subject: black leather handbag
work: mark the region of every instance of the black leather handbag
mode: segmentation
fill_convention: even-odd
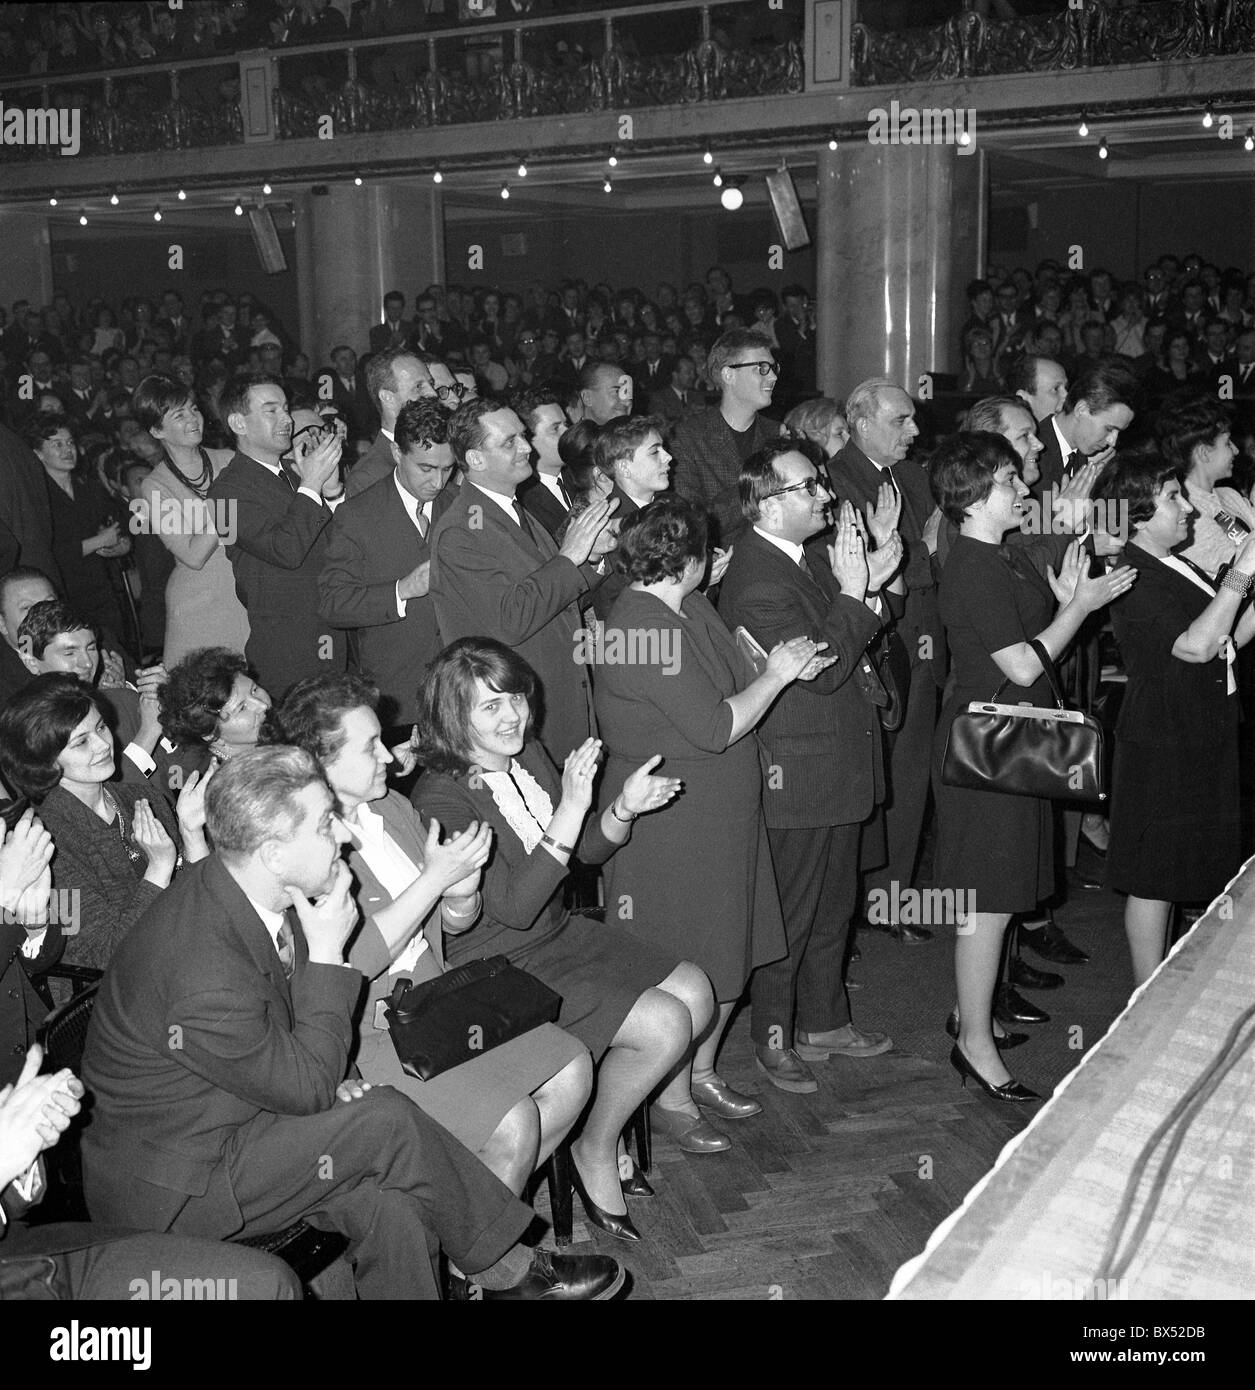
[[[396,981],[385,1015],[398,1058],[407,1072],[426,1081],[558,1017],[562,998],[532,975],[511,965],[504,955],[470,961],[434,979],[416,985],[406,979]]]
[[[942,782],[947,786],[1076,802],[1097,803],[1106,801],[1103,730],[1097,720],[1085,714],[1065,708],[1061,684],[1052,660],[1039,641],[1030,644],[1040,659],[1057,705],[1052,708],[997,703],[1009,681],[1002,681],[989,703],[972,702],[953,719],[943,759]]]

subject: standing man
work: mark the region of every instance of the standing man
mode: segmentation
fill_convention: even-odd
[[[877,706],[885,697],[868,665],[867,649],[882,627],[880,590],[899,566],[903,547],[894,532],[869,557],[848,511],[832,545],[806,544],[828,526],[829,486],[811,462],[790,443],[777,441],[750,457],[738,483],[748,529],[742,533],[723,582],[719,611],[730,627],[744,626],[766,652],[782,641],[804,636],[826,643],[836,662],[810,683],[795,682],[771,708],[757,732],[773,774],[764,781],[763,805],[789,945],[787,958],[758,969],[751,980],[752,1025],[757,1065],[780,1090],[805,1093],[818,1089],[806,1060],[873,1057],[892,1048],[887,1035],[861,1031],[852,1024],[843,976],[848,930],[857,899],[861,829],[884,796],[883,750]]]
[[[851,438],[827,465],[838,500],[850,502],[860,516],[892,506],[895,495],[901,510],[897,528],[904,551],[905,608],[895,627],[902,646],[903,712],[900,727],[888,735],[889,773],[885,810],[887,864],[867,876],[866,889],[886,891],[893,902],[892,884],[902,891],[911,888],[920,844],[929,781],[938,691],[945,679],[944,635],[938,609],[936,586],[923,530],[935,508],[926,472],[906,459],[919,430],[914,420],[914,404],[906,391],[885,377],[861,382],[850,394],[845,407]],[[926,929],[908,924],[886,923],[882,927],[904,944],[918,944],[932,936]],[[887,541],[877,538],[877,549]]]
[[[605,566],[589,564],[590,555],[612,512],[612,503],[600,499],[572,521],[560,548],[516,499],[517,488],[532,475],[525,427],[514,411],[491,401],[476,400],[458,409],[450,425],[450,443],[466,479],[456,499],[433,528],[430,588],[444,645],[466,636],[489,636],[510,646],[535,669],[540,681],[537,718],[539,737],[557,766],[562,767],[570,751],[596,732],[588,667],[574,660],[585,596],[600,584]]]
[[[330,356],[332,367],[320,374],[318,386],[320,402],[329,401],[336,407],[346,422],[350,440],[372,439],[375,414],[366,385],[359,374],[356,354],[346,343],[333,347]]]
[[[713,540],[725,547],[744,526],[738,491],[740,470],[748,458],[778,435],[778,425],[760,415],[771,403],[779,371],[768,339],[753,330],[733,329],[721,335],[710,349],[707,362],[708,379],[721,390],[719,405],[698,409],[680,420],[670,441],[675,458],[675,490],[706,509],[714,522]]]
[[[384,321],[371,327],[369,334],[369,346],[372,354],[407,345],[414,327],[413,322],[404,318],[405,296],[400,291],[394,290],[385,294],[383,302]]]
[[[1066,372],[1060,363],[1048,357],[1030,354],[1019,359],[1009,367],[1006,378],[1008,392],[1027,404],[1038,424],[1062,409],[1067,394],[1068,382]]]
[[[0,423],[0,574],[20,565],[36,569],[58,586],[62,581],[60,568],[54,557],[52,518],[47,475],[33,451],[21,437]]]
[[[573,501],[562,477],[563,462],[558,450],[559,442],[568,427],[566,414],[557,396],[547,390],[535,390],[515,396],[511,406],[527,428],[533,452],[534,475],[519,486],[517,496],[525,511],[554,538],[566,519]]]
[[[1034,490],[1039,496],[1055,492],[1086,462],[1105,464],[1113,454],[1120,434],[1132,422],[1139,389],[1136,376],[1130,367],[1118,359],[1109,359],[1087,368],[1073,380],[1058,411],[1039,420],[1038,435],[1045,446],[1038,461],[1041,476]]]
[[[675,358],[672,368],[669,383],[660,390],[655,390],[648,398],[648,409],[650,414],[663,420],[669,433],[682,417],[701,408],[701,403],[695,390],[696,372],[692,358],[685,353]]]
[[[237,594],[249,613],[250,637],[244,651],[261,684],[277,699],[301,678],[345,668],[345,643],[319,614],[317,582],[324,561],[332,513],[345,497],[338,471],[342,443],[333,434],[307,449],[297,449],[291,466],[282,462],[292,440],[292,422],[282,384],[271,376],[234,377],[223,390],[220,411],[236,440],[236,453],[211,486],[209,498],[229,507],[237,537],[225,549],[234,571]]]
[[[366,367],[367,390],[380,416],[381,427],[371,446],[349,471],[346,482],[348,496],[353,498],[392,473],[395,462],[391,449],[397,417],[402,407],[409,402],[422,399],[436,400],[448,409],[455,409],[463,391],[447,366],[440,360],[404,347],[386,349],[372,357]]]
[[[349,871],[338,852],[348,836],[335,813],[335,799],[312,756],[292,747],[262,747],[242,753],[214,776],[206,794],[207,823],[216,851],[186,870],[137,923],[115,954],[98,998],[81,1070],[97,1104],[83,1141],[84,1187],[93,1215],[111,1225],[221,1239],[276,1231],[309,1217],[347,1235],[358,1295],[366,1299],[439,1299],[438,1253],[442,1245],[461,1270],[477,1273],[484,1288],[524,1298],[604,1295],[619,1275],[614,1263],[538,1255],[511,1276],[502,1262],[534,1215],[481,1163],[400,1092],[345,1079],[363,979],[343,958],[358,919]],[[566,1274],[579,1274],[579,1292],[563,1282]]]
[[[333,627],[357,630],[359,643],[358,665],[381,690],[381,717],[388,745],[407,740],[416,716],[416,692],[441,645],[429,588],[431,527],[457,493],[447,487],[455,463],[448,437],[449,413],[433,400],[405,404],[397,418],[391,450],[395,462],[394,473],[348,501],[335,515],[318,584],[322,617]]]

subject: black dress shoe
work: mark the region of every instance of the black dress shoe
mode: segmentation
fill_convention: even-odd
[[[1056,973],[1037,969],[1026,961],[1018,954],[1013,954],[1010,959],[1009,974],[1009,982],[1017,987],[1038,990],[1046,990],[1060,987],[1064,982],[1064,977]]]
[[[1027,1033],[1013,1032],[1007,1032],[1002,1036],[994,1035],[995,1042],[1000,1051],[1010,1049],[1021,1045],[1027,1041],[1029,1037]],[[945,1027],[948,1035],[957,1041],[959,1036],[959,1022],[956,1008],[947,1017]]]
[[[871,931],[885,934],[905,945],[921,944],[932,939],[933,933],[928,929],[914,925],[890,922],[872,922],[867,919],[859,922],[859,931]]]
[[[480,1289],[478,1297],[484,1301],[606,1301],[612,1299],[624,1285],[625,1275],[618,1262],[607,1256],[571,1256],[537,1249],[534,1253],[528,1273],[520,1283],[504,1290]]]
[[[1042,1024],[1050,1021],[1050,1015],[1019,995],[1012,985],[1004,983],[998,986],[994,998],[993,1016],[1006,1027],[1016,1023],[1027,1024]]]
[[[1019,938],[1021,948],[1026,946],[1040,957],[1053,963],[1066,965],[1088,963],[1089,955],[1069,941],[1050,916],[1044,926],[1035,930],[1029,930],[1021,923]]]
[[[620,1178],[620,1187],[625,1197],[651,1197],[655,1195],[655,1190],[637,1167],[633,1164],[633,1171],[631,1177],[627,1179]]]
[[[950,1063],[960,1075],[962,1084],[965,1088],[968,1078],[975,1080],[985,1093],[995,1099],[1006,1102],[1024,1103],[1040,1100],[1040,1095],[1027,1088],[1013,1078],[999,1086],[994,1086],[983,1078],[963,1053],[956,1042],[950,1053]]]

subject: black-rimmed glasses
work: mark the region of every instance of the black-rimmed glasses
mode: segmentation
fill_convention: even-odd
[[[831,495],[830,490],[824,482],[816,476],[812,476],[801,482],[765,494],[763,499],[779,496],[797,490],[805,490],[811,498],[814,498],[821,489],[827,495]]]
[[[779,375],[779,366],[773,361],[765,361],[760,360],[750,362],[731,364],[727,364],[732,370],[750,367],[755,368],[760,378],[772,374]]]

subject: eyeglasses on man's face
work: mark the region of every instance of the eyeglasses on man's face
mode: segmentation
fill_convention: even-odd
[[[755,368],[759,377],[765,377],[769,375],[778,375],[779,371],[778,365],[774,361],[766,360],[758,360],[748,362],[728,364],[730,368],[734,370],[746,368]]]
[[[431,386],[439,400],[444,401],[451,399],[460,399],[465,393],[467,388],[461,383],[445,386],[436,386],[434,382],[430,382]]]
[[[323,424],[317,425],[312,424],[303,427],[292,434],[292,444],[295,445],[299,441],[305,441],[315,446],[336,435],[337,431],[334,425]]]
[[[831,495],[829,488],[818,476],[812,476],[800,482],[765,494],[764,499],[778,496],[798,490],[805,490],[809,496],[813,499],[821,490],[826,497]]]

